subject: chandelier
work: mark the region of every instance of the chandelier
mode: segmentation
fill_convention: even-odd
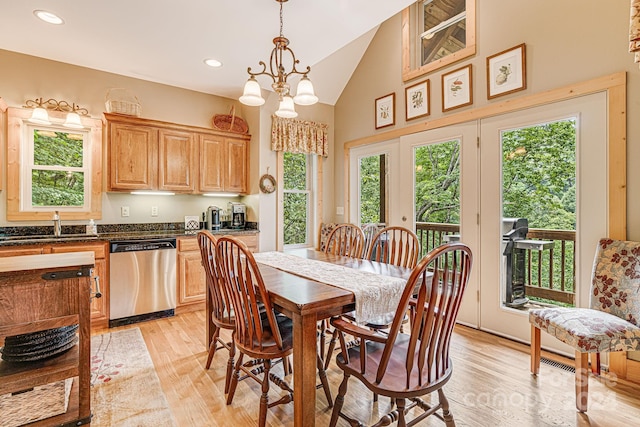
[[[304,71],[297,71],[296,66],[299,62],[294,53],[288,46],[289,40],[283,36],[283,3],[289,0],[276,0],[280,5],[280,35],[272,40],[275,46],[271,53],[268,72],[266,63],[260,60],[259,64],[264,68],[259,72],[253,72],[250,66],[247,71],[250,76],[244,87],[243,95],[239,99],[241,103],[251,106],[262,106],[265,102],[261,95],[261,89],[255,77],[261,75],[269,76],[273,79],[272,87],[279,96],[279,107],[275,114],[280,117],[293,118],[298,115],[294,107],[294,103],[300,105],[313,105],[319,100],[314,92],[313,86],[307,75],[311,71],[308,65]],[[290,86],[286,79],[293,74],[303,75],[297,86],[296,96],[291,97]],[[286,57],[285,53],[291,56],[292,70],[287,73],[282,60]]]

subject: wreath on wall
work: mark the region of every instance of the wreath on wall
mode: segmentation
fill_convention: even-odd
[[[274,177],[268,173],[268,169],[267,168],[267,173],[263,175],[260,179],[259,184],[260,190],[264,193],[268,194],[274,192],[276,188],[276,181]]]

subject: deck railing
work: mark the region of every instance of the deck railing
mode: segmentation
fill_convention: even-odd
[[[555,230],[530,228],[526,239],[547,240],[555,241],[552,249],[542,251],[532,250],[527,250],[526,263],[526,293],[528,297],[534,297],[543,302],[555,302],[571,305],[575,305],[575,231],[569,230]],[[446,236],[459,234],[459,224],[417,222],[416,227],[416,233],[420,241],[423,255],[446,241]]]

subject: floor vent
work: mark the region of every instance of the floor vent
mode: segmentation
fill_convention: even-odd
[[[547,365],[561,369],[570,372],[575,373],[575,367],[543,357],[541,357],[541,362]]]

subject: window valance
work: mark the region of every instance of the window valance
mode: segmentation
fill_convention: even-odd
[[[630,21],[630,25],[629,36],[630,40],[629,47],[629,51],[635,55],[635,62],[640,64],[640,0],[631,0]]]
[[[296,153],[316,154],[324,157],[328,156],[328,149],[327,124],[293,119],[288,119],[272,116],[272,142],[271,147],[273,151],[284,151]]]

